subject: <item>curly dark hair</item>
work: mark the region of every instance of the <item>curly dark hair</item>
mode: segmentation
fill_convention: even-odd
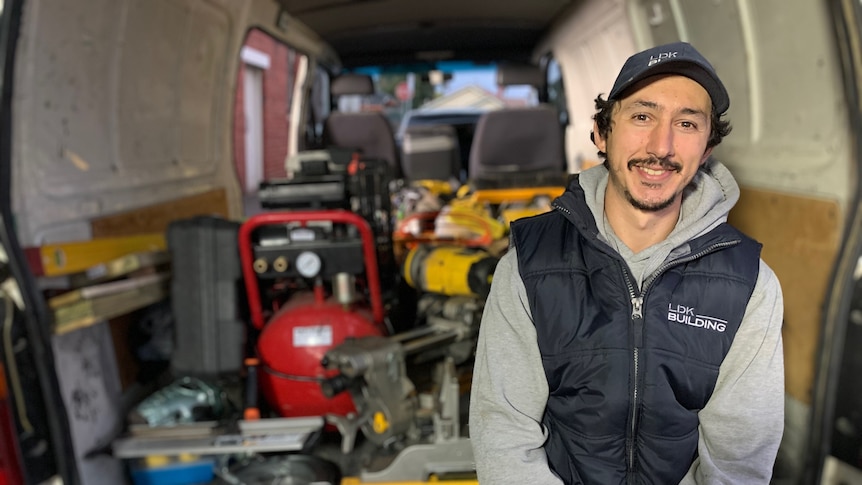
[[[597,111],[593,117],[598,129],[600,135],[606,140],[611,130],[612,119],[611,121],[613,109],[617,102],[616,100],[604,100],[600,94],[595,100],[595,107]],[[707,149],[714,147],[721,143],[722,139],[730,133],[732,128],[729,121],[720,119],[723,115],[717,113],[713,107],[711,114],[711,130],[709,139],[707,143]],[[598,156],[606,161],[607,154],[602,151],[598,151]],[[591,131],[590,137],[594,142],[594,135]]]

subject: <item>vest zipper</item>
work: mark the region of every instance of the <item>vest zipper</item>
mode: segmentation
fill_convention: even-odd
[[[631,319],[633,335],[632,348],[632,381],[630,415],[631,416],[630,435],[626,442],[627,465],[629,480],[633,477],[635,466],[635,441],[637,426],[637,411],[639,407],[639,349],[643,343],[643,305],[645,292],[642,290],[639,295],[626,266],[622,261],[624,279],[630,296],[632,308]]]
[[[646,279],[639,293],[634,284],[624,261],[621,263],[623,276],[631,299],[632,309],[631,318],[633,333],[633,351],[631,417],[630,436],[627,440],[628,481],[633,480],[635,469],[635,446],[637,430],[637,421],[639,405],[639,350],[643,345],[644,318],[643,309],[646,294],[653,282],[657,280],[659,276],[672,267],[692,261],[718,250],[737,245],[741,240],[732,240],[713,244],[695,253],[664,263]]]

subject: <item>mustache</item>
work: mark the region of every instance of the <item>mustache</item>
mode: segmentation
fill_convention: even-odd
[[[659,166],[664,170],[680,172],[682,168],[681,164],[672,161],[667,158],[659,158],[651,157],[649,158],[632,159],[628,162],[627,166],[629,170],[638,165],[649,168]]]

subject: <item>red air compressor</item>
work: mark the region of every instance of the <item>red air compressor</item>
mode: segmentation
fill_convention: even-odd
[[[321,383],[337,374],[334,370],[326,370],[320,363],[325,353],[349,337],[380,336],[385,335],[384,314],[374,233],[367,221],[357,214],[341,209],[263,213],[249,218],[239,229],[239,246],[251,320],[255,328],[261,330],[256,346],[259,360],[258,381],[262,393],[276,412],[285,417],[320,416],[330,413],[343,416],[356,410],[348,392],[329,400],[321,391]]]

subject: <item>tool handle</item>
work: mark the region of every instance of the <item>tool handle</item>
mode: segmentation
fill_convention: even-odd
[[[244,362],[247,370],[245,392],[245,407],[243,417],[246,420],[256,420],[260,419],[260,411],[257,406],[258,396],[258,380],[257,371],[260,361],[256,358],[248,358]]]

